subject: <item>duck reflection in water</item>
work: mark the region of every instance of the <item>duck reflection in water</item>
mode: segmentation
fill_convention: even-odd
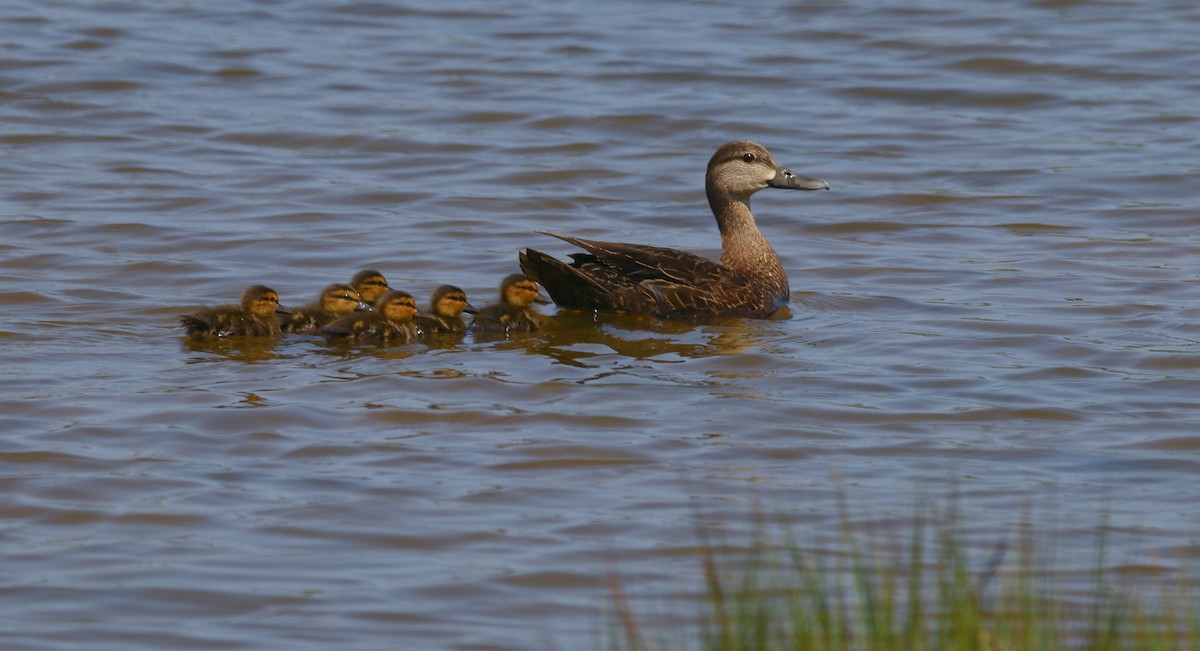
[[[565,365],[581,368],[605,368],[608,362],[592,362],[593,358],[608,359],[615,355],[624,358],[672,364],[685,360],[744,353],[757,347],[779,329],[771,320],[750,320],[736,317],[699,319],[669,319],[627,314],[592,314],[563,310],[551,317],[536,339],[531,340],[530,352],[552,358]]]
[[[240,304],[208,308],[192,314],[180,316],[180,322],[192,339],[221,338],[235,336],[258,337],[276,337],[282,334],[280,315],[288,315],[288,310],[280,306],[279,297],[276,291],[264,285],[254,285],[244,292]]]
[[[321,293],[315,303],[294,310],[283,319],[283,332],[300,334],[316,334],[325,326],[342,316],[358,311],[368,311],[372,309],[362,301],[358,293],[348,284],[338,284],[328,285]]]

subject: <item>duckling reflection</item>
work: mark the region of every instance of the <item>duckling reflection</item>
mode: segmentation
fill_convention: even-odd
[[[538,297],[538,287],[531,279],[522,274],[512,274],[502,281],[499,292],[500,298],[499,302],[481,309],[470,324],[470,331],[478,333],[495,333],[532,332],[540,329],[542,318],[534,304]]]
[[[374,305],[379,298],[389,290],[389,284],[382,273],[374,269],[364,269],[355,274],[349,283],[359,294],[362,301],[368,305]]]
[[[358,311],[370,310],[369,306],[363,303],[359,295],[350,285],[338,283],[327,286],[321,293],[316,303],[293,310],[290,316],[286,317],[283,322],[283,332],[301,334],[316,334],[323,327],[340,317]]]
[[[422,334],[464,334],[467,329],[467,324],[461,315],[465,312],[474,314],[476,310],[470,305],[464,291],[454,285],[442,285],[434,291],[431,300],[428,315],[416,315],[415,321]]]
[[[287,309],[280,306],[277,291],[263,285],[254,285],[244,292],[240,304],[208,308],[189,315],[181,315],[180,321],[190,337],[197,339],[216,337],[244,336],[257,337],[274,337],[282,335],[280,314],[287,314]]]
[[[390,290],[378,298],[373,312],[353,313],[340,317],[320,330],[330,343],[349,341],[360,343],[410,343],[417,340],[419,332],[413,318],[417,311],[415,299],[406,292],[398,290]]]

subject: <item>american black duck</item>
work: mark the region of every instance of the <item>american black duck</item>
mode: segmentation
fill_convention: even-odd
[[[539,290],[534,281],[522,274],[513,274],[505,277],[500,286],[498,302],[480,309],[470,324],[470,331],[480,333],[497,333],[530,332],[539,330],[541,317],[534,304],[538,300]]]
[[[351,341],[358,343],[410,343],[417,340],[419,332],[413,318],[417,311],[415,299],[408,293],[400,290],[390,290],[378,298],[372,312],[353,312],[338,318],[320,330],[330,342]]]
[[[286,314],[288,310],[280,306],[277,291],[263,285],[253,285],[245,291],[239,305],[231,305],[204,309],[193,314],[180,316],[180,321],[190,337],[197,339],[236,336],[269,337],[281,335],[281,314]]]
[[[531,248],[519,255],[520,266],[527,276],[541,284],[561,308],[591,311],[621,312],[669,317],[702,317],[735,316],[767,318],[779,311],[789,300],[788,280],[777,255],[758,228],[750,208],[750,196],[764,188],[803,190],[829,189],[827,182],[799,175],[777,163],[765,147],[745,139],[721,145],[708,163],[705,181],[706,194],[721,235],[722,255],[718,263],[688,252],[654,246],[588,240],[556,233],[539,231],[577,246],[587,252],[571,254],[572,262],[566,263]]]
[[[302,334],[316,334],[323,327],[340,317],[353,312],[369,310],[369,306],[363,303],[358,293],[348,284],[339,283],[330,285],[323,289],[315,303],[295,309],[283,319],[283,332]]]
[[[461,315],[465,312],[474,314],[476,310],[470,305],[464,291],[454,285],[441,285],[433,292],[428,315],[419,314],[414,319],[423,334],[461,334],[466,332],[467,324]]]

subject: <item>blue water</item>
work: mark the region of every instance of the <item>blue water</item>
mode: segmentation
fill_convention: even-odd
[[[1199,451],[1196,162],[1200,159],[1200,7],[1188,2],[828,3],[480,3],[442,7],[314,0],[303,3],[48,3],[0,8],[0,234],[0,610],[5,649],[565,649],[597,647],[608,629],[609,578],[616,573],[647,619],[687,634],[702,590],[697,527],[749,545],[760,508],[795,527],[803,544],[827,550],[837,535],[839,492],[859,524],[904,526],[922,496],[959,495],[966,527],[986,550],[1024,520],[1059,541],[1063,573],[1094,567],[1094,532],[1106,522],[1114,571],[1174,577],[1195,553]],[[354,349],[332,348],[315,338],[193,344],[182,339],[176,315],[236,299],[249,284],[270,283],[293,306],[368,266],[422,299],[446,281],[486,304],[527,245],[564,257],[571,249],[536,229],[719,253],[701,185],[714,148],[736,137],[759,140],[788,168],[829,181],[830,193],[759,193],[753,209],[792,279],[792,319],[689,324],[554,313],[545,333],[505,341]]]

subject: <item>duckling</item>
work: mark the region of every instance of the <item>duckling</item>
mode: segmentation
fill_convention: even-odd
[[[450,285],[442,285],[433,292],[428,315],[417,315],[415,320],[422,334],[438,334],[442,333],[459,334],[466,333],[467,325],[461,314],[465,312],[471,314],[476,313],[476,309],[470,305],[464,292],[460,288]]]
[[[353,276],[349,283],[359,294],[362,301],[368,305],[374,305],[378,298],[389,290],[388,282],[381,272],[373,269],[364,269]]]
[[[663,317],[699,317],[736,316],[767,318],[784,308],[789,300],[789,283],[778,256],[758,228],[749,206],[752,194],[767,187],[797,190],[829,189],[829,183],[799,175],[777,163],[763,146],[743,139],[722,145],[708,162],[705,182],[706,194],[722,238],[722,257],[718,263],[684,251],[652,246],[587,240],[545,231],[538,231],[580,247],[587,252],[572,254],[569,265],[532,248],[519,253],[521,270],[544,287],[557,305],[569,309],[647,314]]]
[[[374,306],[374,311],[367,313],[352,313],[340,317],[321,329],[329,342],[350,341],[361,343],[371,342],[384,343],[410,343],[416,341],[420,333],[412,317],[418,312],[415,300],[409,293],[398,290],[390,290],[378,298]]]
[[[357,311],[365,311],[370,309],[361,299],[359,295],[349,284],[331,284],[323,290],[315,303],[293,310],[290,316],[284,319],[282,326],[284,332],[303,334],[315,334],[324,326],[341,316]]]
[[[280,306],[277,291],[263,285],[253,285],[245,291],[239,305],[231,305],[205,309],[190,315],[181,315],[180,321],[190,337],[197,339],[212,337],[242,336],[263,337],[278,336],[282,335],[280,314],[288,314],[288,310]]]
[[[541,316],[534,305],[538,298],[538,287],[530,278],[522,274],[513,274],[506,277],[500,285],[500,301],[482,309],[475,316],[470,326],[471,332],[486,333],[532,332],[540,329]]]

